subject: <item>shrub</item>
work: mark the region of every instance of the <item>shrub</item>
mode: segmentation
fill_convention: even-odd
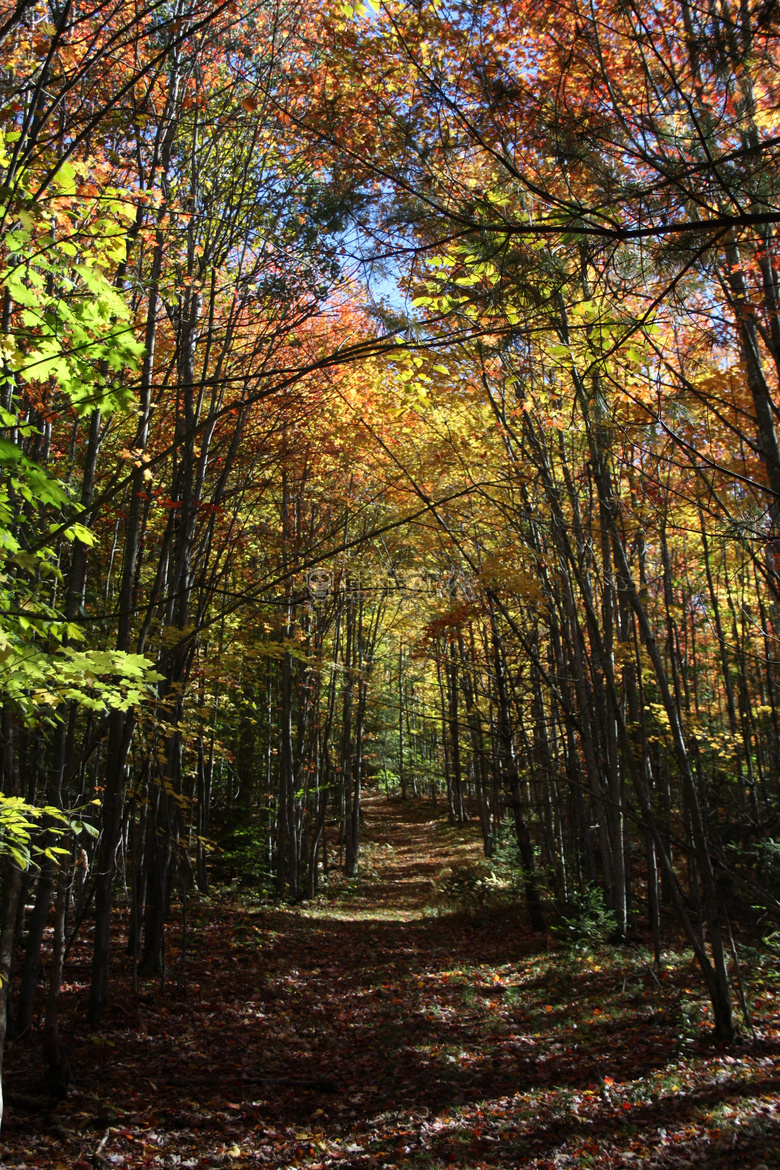
[[[487,874],[483,866],[470,863],[456,863],[442,871],[434,884],[435,898],[437,902],[461,908],[476,909],[484,904],[488,892],[487,881]]]
[[[561,923],[553,928],[558,934],[564,944],[573,949],[585,949],[598,946],[609,940],[616,930],[617,925],[614,915],[605,905],[602,890],[593,885],[589,886],[570,900],[561,916]]]

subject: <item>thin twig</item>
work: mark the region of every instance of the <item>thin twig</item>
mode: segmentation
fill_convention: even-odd
[[[755,1037],[755,1031],[747,1004],[741,973],[741,969],[737,950],[733,936],[730,921],[727,919],[728,934],[732,953],[734,960],[737,986],[743,1017],[751,1035]]]

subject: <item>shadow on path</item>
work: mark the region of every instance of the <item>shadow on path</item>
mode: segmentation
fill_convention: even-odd
[[[195,915],[186,985],[130,992],[121,954],[114,961],[118,987],[103,1031],[93,1035],[85,1025],[87,954],[70,967],[64,999],[64,1032],[79,1091],[49,1115],[35,1120],[11,1108],[0,1155],[7,1166],[184,1168],[219,1166],[381,1167],[574,1166],[687,1166],[704,1159],[721,1168],[779,1165],[777,1039],[768,1036],[733,1055],[691,1041],[681,1057],[679,1019],[658,1010],[653,981],[633,955],[620,968],[569,964],[526,931],[521,912],[510,909],[473,918],[432,914],[433,883],[448,862],[480,856],[477,826],[452,829],[427,806],[374,799],[366,801],[364,869],[358,884],[339,882],[329,897],[307,907],[238,906],[224,899]],[[35,1076],[34,1048],[15,1046],[8,1067],[21,1083]],[[106,1160],[92,1157],[106,1132]],[[170,962],[177,961],[172,928]]]

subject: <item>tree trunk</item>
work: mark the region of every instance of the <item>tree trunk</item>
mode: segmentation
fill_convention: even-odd
[[[4,868],[2,897],[0,915],[0,1125],[2,1124],[3,1108],[2,1081],[3,1061],[7,1029],[8,1007],[11,991],[10,977],[15,939],[18,906],[22,875],[18,867],[12,862],[6,862]]]

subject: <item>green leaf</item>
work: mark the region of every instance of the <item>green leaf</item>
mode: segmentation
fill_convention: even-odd
[[[87,527],[77,522],[70,524],[65,532],[65,536],[69,539],[74,539],[90,547],[95,546],[95,536]]]
[[[4,438],[0,438],[0,463],[15,463],[23,458],[23,453],[17,445]]]

